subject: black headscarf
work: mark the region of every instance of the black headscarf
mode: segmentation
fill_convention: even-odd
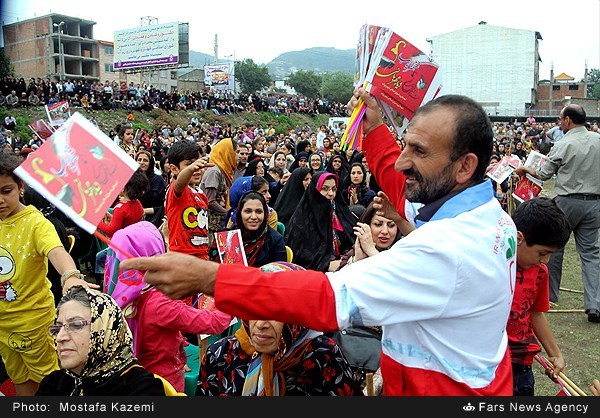
[[[330,201],[318,191],[317,187],[320,176],[332,174],[325,171],[317,171],[313,176],[310,183],[291,218],[286,226],[285,239],[286,244],[293,250],[295,263],[309,269],[326,272],[332,259],[333,247],[332,215],[333,207]],[[352,214],[341,196],[338,183],[338,188],[335,198],[336,213],[343,228],[339,235],[341,243],[340,248],[341,254],[347,251],[352,247],[354,240],[353,227],[357,221],[356,217]]]
[[[306,161],[308,165],[309,158],[309,154],[303,151],[299,153],[298,154],[295,158],[289,169],[290,172],[292,172],[296,169],[299,168],[299,161],[303,159],[306,160]]]
[[[305,189],[302,183],[307,174],[311,172],[310,168],[306,167],[297,167],[291,174],[288,180],[281,191],[274,205],[274,209],[277,213],[278,217],[278,221],[286,225],[289,221],[297,207],[305,191]]]
[[[340,186],[344,185],[349,175],[349,164],[344,155],[340,152],[335,152],[333,156],[329,158],[326,165],[325,170],[338,176]],[[341,166],[338,172],[333,167],[333,160],[340,159]]]
[[[256,171],[256,167],[259,162],[262,162],[264,167],[264,174],[262,177],[270,183],[276,181],[268,172],[268,165],[262,159],[258,158],[253,160],[248,163],[244,172],[243,176],[252,176],[257,175]]]

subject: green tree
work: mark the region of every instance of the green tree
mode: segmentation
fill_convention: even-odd
[[[235,75],[236,79],[240,84],[241,89],[243,93],[248,94],[254,93],[264,88],[269,87],[272,81],[267,68],[263,66],[258,66],[253,60],[248,58],[242,61],[236,61],[235,66]]]
[[[352,74],[345,72],[336,72],[332,73],[324,74],[320,92],[322,96],[340,103],[346,103],[352,96],[354,88]]]
[[[311,98],[316,98],[321,90],[322,81],[322,77],[314,72],[310,71],[299,70],[291,75],[288,80],[287,84],[295,89],[295,91],[301,94]]]
[[[0,48],[0,79],[3,79],[7,77],[15,77],[14,67],[11,63],[9,57],[5,53],[4,48]],[[10,92],[5,92],[6,95]]]
[[[588,86],[587,97],[596,99],[600,101],[600,69],[591,69],[588,73],[588,81],[589,85]]]

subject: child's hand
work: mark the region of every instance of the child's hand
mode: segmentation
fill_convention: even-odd
[[[216,164],[209,162],[209,158],[204,156],[197,159],[193,164],[198,165],[196,166],[200,169],[205,168],[212,167]]]

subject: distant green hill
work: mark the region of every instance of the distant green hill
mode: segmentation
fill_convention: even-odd
[[[335,72],[347,72],[351,73],[354,71],[355,49],[341,50],[329,47],[316,47],[298,51],[292,51],[283,53],[266,65],[272,78],[279,79],[286,77],[293,71],[301,70],[308,71],[313,71],[318,73]],[[214,63],[214,56],[196,51],[190,51],[190,66],[200,68]],[[220,62],[226,62],[226,60],[220,60]]]

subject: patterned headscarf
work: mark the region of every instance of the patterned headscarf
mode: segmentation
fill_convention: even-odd
[[[112,297],[99,291],[80,286],[84,288],[90,302],[91,314],[91,331],[88,358],[79,377],[68,370],[65,371],[77,379],[79,384],[80,378],[91,379],[95,385],[105,381],[112,376],[120,373],[136,361],[133,351],[133,336],[120,308]]]
[[[256,351],[251,341],[248,321],[242,321],[242,325],[235,334],[240,344],[241,349],[252,358],[249,366],[241,396],[285,396],[285,378],[283,372],[290,369],[300,361],[311,340],[323,333],[311,330],[299,325],[284,324],[278,350],[273,354],[261,353]],[[301,266],[287,262],[274,262],[262,266],[261,270],[268,272],[278,272],[294,270],[305,270]]]

